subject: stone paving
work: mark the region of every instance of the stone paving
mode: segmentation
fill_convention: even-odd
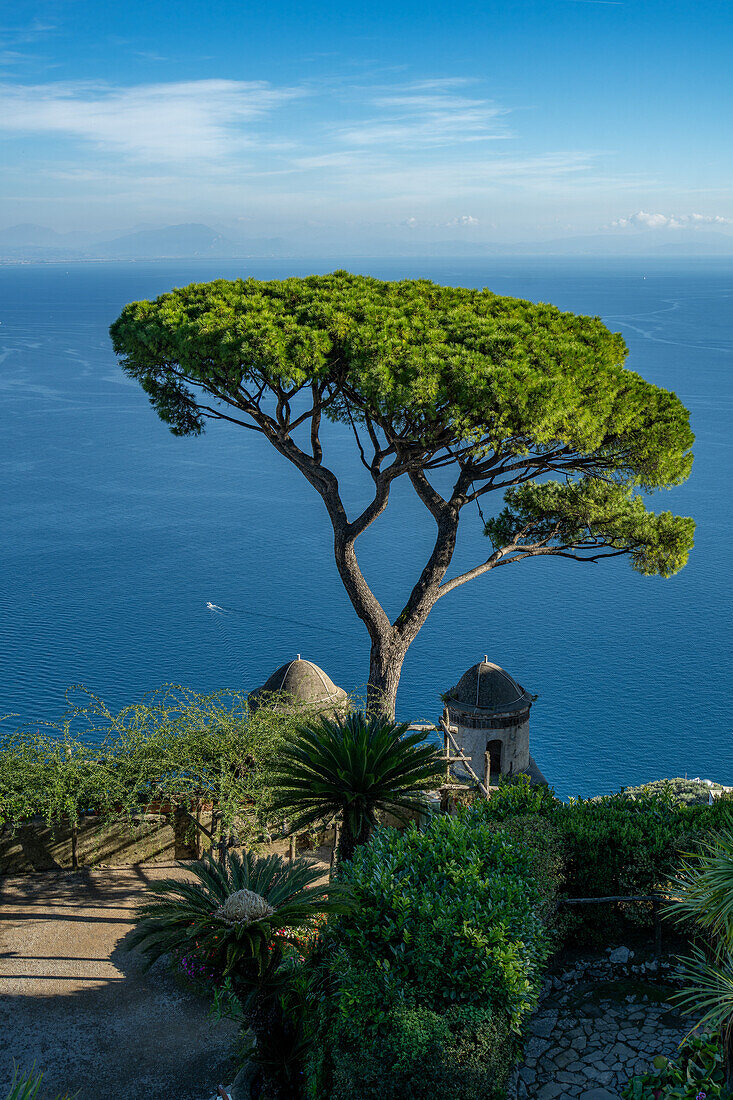
[[[674,985],[674,970],[670,962],[633,964],[633,953],[622,947],[605,959],[582,960],[547,982],[541,1004],[531,1023],[530,1035],[525,1046],[525,1059],[512,1080],[508,1096],[513,1100],[616,1100],[630,1077],[651,1070],[655,1055],[672,1056],[689,1029],[689,1021],[677,1014],[664,998]]]

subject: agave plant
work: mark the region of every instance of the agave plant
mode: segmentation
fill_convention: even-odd
[[[368,716],[360,712],[351,712],[345,718],[331,719],[324,717],[305,724],[282,750],[273,781],[275,788],[274,809],[287,812],[296,828],[335,818],[340,820],[339,860],[350,859],[357,845],[365,843],[377,823],[377,811],[384,810],[403,820],[409,812],[425,807],[425,791],[437,783],[444,764],[434,746],[426,742],[422,732],[409,733],[407,724],[395,722],[380,715]]]
[[[295,935],[316,930],[321,915],[345,907],[344,895],[336,888],[317,884],[323,872],[302,859],[287,863],[278,855],[259,857],[245,851],[241,856],[230,853],[222,864],[209,857],[190,867],[197,881],[164,880],[150,884],[154,896],[139,909],[139,922],[128,942],[142,951],[150,964],[163,956],[184,954],[195,943],[227,979],[240,1000],[255,1041],[253,1056],[261,1068],[261,1096],[289,1098],[298,1094],[300,1021],[286,1010],[292,999],[288,994],[293,969],[301,956],[293,945]]]
[[[13,1078],[6,1100],[36,1100],[42,1083],[43,1074],[35,1070],[35,1066],[27,1073],[22,1073],[15,1065]],[[64,1097],[58,1097],[58,1100],[73,1100],[67,1093]]]
[[[683,1010],[698,1017],[698,1027],[720,1029],[723,1046],[727,1089],[733,1093],[733,832],[721,833],[705,846],[700,853],[690,856],[679,872],[670,888],[672,899],[666,912],[679,924],[693,924],[704,938],[703,943],[695,945],[687,958],[682,959],[685,988],[674,998]]]

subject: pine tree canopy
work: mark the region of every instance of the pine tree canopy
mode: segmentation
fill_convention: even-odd
[[[435,573],[413,592],[413,602],[426,597],[428,586],[436,598],[470,577],[521,556],[553,553],[590,560],[625,552],[639,571],[670,576],[685,563],[693,541],[693,520],[647,511],[642,494],[682,483],[691,469],[693,437],[687,412],[676,395],[652,384],[624,366],[627,352],[622,336],[610,332],[600,320],[482,290],[442,287],[426,280],[384,281],[337,271],[329,275],[266,281],[251,279],[195,284],[126,307],[110,331],[126,373],[140,381],[160,417],[179,435],[201,433],[207,419],[226,419],[258,430],[301,470],[322,496],[345,548],[383,511],[393,479],[406,473],[444,535],[431,560]],[[375,481],[375,500],[353,522],[346,519],[335,476],[323,465],[321,418],[344,422],[353,432],[360,459]],[[463,506],[496,489],[507,490],[505,511],[485,524],[496,553],[476,571],[443,582],[453,549],[446,530]],[[379,612],[359,590],[358,577],[349,593],[361,617],[382,631]],[[441,497],[427,475],[448,466],[457,472],[452,495]],[[345,550],[339,568],[349,589],[351,563]]]

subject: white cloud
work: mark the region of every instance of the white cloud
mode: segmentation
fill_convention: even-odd
[[[733,224],[733,219],[717,215],[705,215],[698,213],[671,215],[639,211],[627,217],[618,219],[610,224],[615,228],[683,228]]]
[[[0,131],[24,133],[58,134],[80,138],[101,148],[149,162],[181,161],[193,158],[221,159],[247,143],[242,127],[257,120],[302,92],[296,89],[275,89],[266,83],[210,79],[206,80],[148,85],[114,89],[99,85],[54,83],[45,85],[0,87]]]
[[[479,225],[479,219],[471,215],[461,215],[453,218],[442,224],[447,228],[452,228],[471,227]]]
[[[460,80],[444,80],[397,86],[374,93],[369,101],[373,116],[339,129],[336,136],[346,144],[358,147],[399,145],[402,149],[446,146],[505,138],[509,137],[499,120],[508,113],[505,108],[487,99],[467,97],[456,92],[455,88],[468,82]]]
[[[278,86],[264,81],[202,80],[121,87],[98,83],[0,84],[0,136],[22,138],[7,145],[4,197],[13,207],[6,220],[44,220],[42,208],[63,209],[67,226],[78,209],[86,222],[96,208],[102,220],[114,208],[119,219],[218,220],[249,210],[253,218],[267,219],[267,233],[278,233],[288,219],[301,225],[314,217],[324,224],[376,224],[395,228],[410,210],[413,215],[400,223],[412,230],[484,236],[496,227],[487,219],[496,218],[505,233],[522,217],[536,218],[537,205],[553,209],[579,197],[592,202],[594,194],[637,184],[627,177],[610,179],[599,172],[599,153],[572,149],[514,148],[506,124],[507,109],[481,94],[478,83],[463,77],[388,84],[332,79],[297,87]]]
[[[480,222],[479,219],[471,215],[460,215],[449,219],[445,221],[435,221],[421,220],[414,216],[410,216],[399,223],[402,226],[412,229],[450,229],[479,226]]]

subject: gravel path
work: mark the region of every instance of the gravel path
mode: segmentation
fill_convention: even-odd
[[[0,879],[0,1097],[5,1095],[12,1076],[14,1059],[23,1069],[35,1065],[44,1072],[43,1098],[64,1090],[79,1094],[79,1100],[146,1100],[151,1096],[191,1100],[211,1092],[218,1081],[231,1077],[230,1059],[234,1028],[227,1023],[212,1024],[205,1004],[184,990],[167,972],[142,973],[142,957],[125,949],[124,940],[134,922],[134,910],[152,879],[187,874],[175,866],[158,865],[25,875]]]

